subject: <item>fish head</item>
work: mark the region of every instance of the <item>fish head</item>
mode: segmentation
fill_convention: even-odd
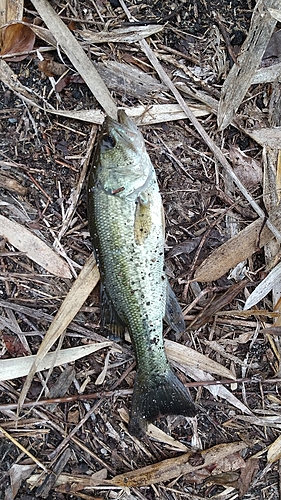
[[[154,174],[154,170],[147,152],[145,146],[144,138],[134,122],[129,118],[123,110],[118,110],[118,121],[108,117],[105,119],[95,152],[94,160],[95,176],[98,183],[106,192],[122,197],[129,196],[140,191],[147,184]]]

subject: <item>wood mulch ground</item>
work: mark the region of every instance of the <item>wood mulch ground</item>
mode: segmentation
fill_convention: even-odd
[[[0,65],[0,499],[116,499],[280,499],[281,429],[280,362],[280,241],[281,227],[280,208],[280,39],[281,1],[250,1],[185,0],[164,1],[72,0],[68,2],[39,0],[12,2],[0,0],[1,25],[24,18],[24,24],[14,23],[2,30]],[[168,358],[200,408],[196,419],[169,416],[151,424],[143,441],[133,437],[126,431],[136,366],[130,341],[115,343],[101,336],[99,325],[99,275],[93,259],[87,219],[85,186],[92,150],[105,112],[116,113],[116,106],[125,108],[140,126],[159,181],[166,215],[166,272],[185,313],[187,330],[180,338],[164,326]]]

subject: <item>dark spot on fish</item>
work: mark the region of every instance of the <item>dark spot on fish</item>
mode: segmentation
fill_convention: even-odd
[[[119,187],[121,188],[118,188],[114,190],[111,191],[111,194],[114,195],[119,193],[123,191],[124,191],[125,188],[123,187]]]

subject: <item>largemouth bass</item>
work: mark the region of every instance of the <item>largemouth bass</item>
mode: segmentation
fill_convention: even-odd
[[[164,273],[164,220],[162,204],[155,172],[145,146],[143,137],[132,120],[128,118],[124,111],[118,111],[118,121],[106,117],[97,145],[90,172],[88,188],[88,211],[89,225],[101,277],[101,324],[120,336],[127,329],[130,335],[137,362],[137,371],[135,380],[129,426],[129,431],[134,435],[140,436],[144,431],[148,422],[155,420],[158,416],[169,414],[195,416],[195,406],[184,386],[172,371],[165,353],[162,333],[163,327],[163,317],[175,329],[179,331],[184,330],[184,321],[180,307]]]

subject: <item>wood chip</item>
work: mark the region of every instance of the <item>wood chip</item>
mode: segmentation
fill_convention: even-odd
[[[119,43],[117,42],[126,43],[134,43],[141,40],[141,39],[146,38],[163,30],[163,26],[159,25],[146,25],[144,26],[138,26],[136,27],[130,26],[122,28],[118,28],[111,31],[101,31],[96,33],[91,30],[76,30],[76,34],[77,33],[85,40],[89,43],[95,44],[108,43]]]

